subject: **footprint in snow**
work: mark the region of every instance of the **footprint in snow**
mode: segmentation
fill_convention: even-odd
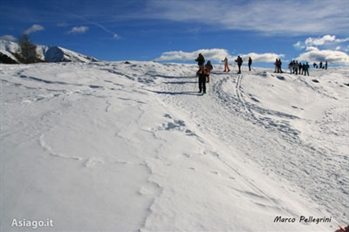
[[[104,161],[98,158],[89,158],[85,163],[85,167],[88,168],[92,168],[96,166],[97,165],[104,164]]]

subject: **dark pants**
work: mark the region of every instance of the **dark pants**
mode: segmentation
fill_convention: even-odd
[[[238,64],[238,70],[239,68],[238,74],[241,74],[241,65]]]
[[[199,92],[200,92],[204,91],[202,92],[206,93],[206,76],[201,74],[199,76]]]

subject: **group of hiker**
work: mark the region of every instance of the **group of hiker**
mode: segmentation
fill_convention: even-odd
[[[205,59],[201,53],[200,53],[195,61],[198,63],[199,69],[196,74],[199,78],[199,93],[201,93],[205,94],[206,92],[206,83],[209,83],[210,77],[210,73],[213,68],[213,67],[210,61],[207,61],[206,65],[205,63]],[[238,67],[238,74],[241,74],[241,67],[243,63],[242,59],[239,55],[235,61],[237,63]],[[224,62],[224,72],[230,72],[230,69],[228,63],[228,59],[226,56],[225,59],[221,61]],[[251,71],[252,60],[250,56],[248,62],[249,71]]]
[[[318,67],[317,63],[314,62],[313,67],[317,69],[318,69],[318,68],[327,70],[328,64],[327,60],[324,65],[323,62],[320,62]]]
[[[210,61],[207,61],[206,65],[205,63],[205,59],[201,53],[200,53],[195,61],[198,63],[199,69],[196,74],[199,78],[199,93],[201,93],[205,94],[206,92],[206,83],[209,83],[210,77],[210,73],[213,68],[213,67]],[[237,64],[239,69],[238,74],[241,74],[241,67],[243,63],[242,59],[239,55],[235,61]],[[228,63],[228,59],[226,56],[225,59],[221,61],[224,62],[224,72],[230,72],[230,69]],[[248,63],[249,69],[250,72],[251,70],[252,60],[250,56],[249,59]]]
[[[199,76],[199,93],[206,93],[206,83],[209,83],[210,77],[210,73],[213,67],[209,60],[205,65],[205,59],[201,53],[200,53],[195,61],[198,62],[199,68],[197,72],[197,76]],[[303,63],[296,61],[290,61],[289,66],[290,73],[298,75],[309,75],[309,70],[310,66],[307,62]],[[282,68],[282,63],[281,59],[276,59],[275,64],[274,62],[275,68],[275,73],[283,73]],[[235,61],[238,67],[238,74],[241,74],[241,67],[243,63],[242,59],[239,55]],[[228,63],[228,58],[226,57],[221,61],[224,62],[224,68],[223,72],[231,72]],[[251,57],[249,57],[248,64],[249,71],[251,71],[252,61]],[[320,68],[327,69],[327,61],[324,65],[320,61]],[[317,64],[314,62],[314,67],[318,68]]]
[[[239,71],[238,69],[238,74],[241,74],[241,67],[243,63],[243,61],[241,57],[239,55],[235,61],[237,63],[238,67]],[[228,65],[228,60],[226,56],[225,59],[221,61],[224,62],[224,72],[230,72],[230,69]],[[249,71],[251,71],[252,60],[250,56],[248,62]]]
[[[276,59],[275,64],[274,62],[275,67],[275,71],[273,72],[278,73],[283,73],[282,68],[282,63],[281,59]]]
[[[298,75],[304,74],[302,75],[308,75],[309,77],[309,70],[310,64],[309,66],[308,62],[307,62],[303,64],[301,62],[295,61],[294,60],[290,62],[289,67],[290,73]]]
[[[289,63],[288,67],[290,71],[291,74],[300,75],[309,76],[309,70],[310,66],[308,62],[302,63],[295,60],[293,60]],[[275,73],[283,73],[282,68],[281,69],[282,64],[281,59],[276,59],[275,64],[274,62],[275,68]],[[320,68],[315,62],[313,65],[314,68],[326,69],[327,71],[328,62],[327,64],[327,60],[324,65],[321,61],[320,64]]]

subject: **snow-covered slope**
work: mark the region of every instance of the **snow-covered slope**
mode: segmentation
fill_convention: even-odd
[[[72,51],[67,49],[56,46],[49,46],[37,45],[37,53],[40,59],[44,60],[48,62],[94,62],[98,61],[96,58],[78,53]],[[2,40],[0,40],[0,52],[8,56],[12,59],[16,61],[18,60],[10,53],[16,53],[19,49],[19,48],[18,44],[13,42]]]
[[[38,46],[37,49],[39,56],[45,60],[49,62],[94,62],[99,61],[95,58],[90,56],[83,55],[57,46]]]
[[[202,96],[197,93],[196,65],[135,62],[129,63],[68,63],[21,65],[0,65],[1,99],[1,231],[29,231],[39,222],[38,231],[335,231],[339,225],[348,224],[349,173],[348,144],[349,127],[348,84],[349,68],[334,68],[327,70],[311,70],[311,77],[287,74],[275,74],[266,69],[257,68],[250,72],[244,70],[242,75],[221,72],[221,66],[216,66],[212,75],[208,93]]]
[[[8,58],[17,63],[19,63],[18,61],[12,53],[16,53],[18,51],[19,47],[17,43],[12,42],[4,40],[0,40],[0,53],[6,55]]]

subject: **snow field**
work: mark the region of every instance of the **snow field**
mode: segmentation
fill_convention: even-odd
[[[206,96],[197,95],[196,65],[154,63],[133,61],[128,64],[121,62],[104,62],[85,64],[73,63],[0,66],[1,80],[1,231],[27,231],[26,227],[11,226],[13,219],[41,220],[52,219],[54,227],[37,228],[40,231],[334,231],[338,224],[347,224],[348,192],[348,86],[348,71],[345,67],[329,71],[317,70],[309,77],[272,73],[268,70],[258,68],[240,75],[220,72],[215,66]],[[302,216],[331,217],[331,223],[300,223],[298,218]],[[296,218],[296,223],[273,222],[277,216]]]

